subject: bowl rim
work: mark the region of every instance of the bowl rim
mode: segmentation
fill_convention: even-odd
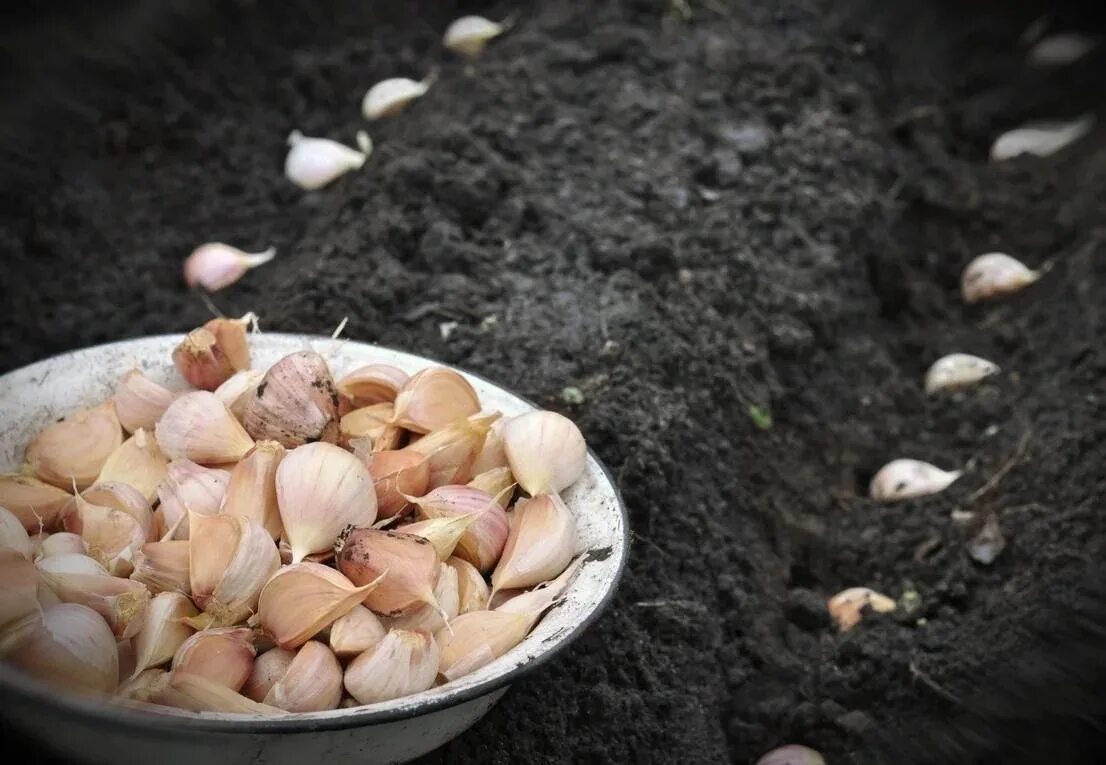
[[[161,713],[59,691],[16,670],[0,660],[0,690],[11,691],[45,705],[116,723],[166,732],[177,730],[200,730],[224,733],[304,733],[355,728],[416,718],[479,699],[509,685],[523,676],[543,666],[570,645],[605,613],[613,599],[628,563],[631,540],[628,510],[616,479],[605,463],[588,447],[587,452],[609,484],[622,522],[622,542],[621,555],[603,596],[584,618],[558,636],[557,642],[521,664],[476,685],[421,700],[410,706],[387,709],[358,711],[354,708],[343,710],[344,714],[327,717],[325,712],[270,717],[215,713]],[[343,338],[347,342],[414,357],[459,371],[486,384],[504,391],[536,409],[542,407],[511,389],[466,368],[417,353],[373,342]],[[7,377],[76,353],[96,350],[134,341],[177,341],[182,335],[170,333],[127,338],[64,351],[0,375],[0,381]],[[314,342],[333,340],[326,335],[263,331],[262,336]]]

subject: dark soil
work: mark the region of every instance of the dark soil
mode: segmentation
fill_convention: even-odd
[[[574,418],[617,477],[630,509],[635,539],[629,568],[610,613],[559,660],[516,685],[489,717],[426,762],[751,762],[778,743],[808,743],[837,763],[872,750],[872,730],[906,737],[958,712],[1033,647],[1028,631],[1106,552],[1104,291],[1106,287],[1106,155],[1097,139],[1049,161],[986,162],[990,139],[1027,118],[1069,116],[1102,104],[1103,57],[1046,76],[1026,70],[1019,36],[1047,3],[689,0],[690,19],[666,0],[502,2],[256,3],[119,4],[95,17],[31,16],[5,29],[4,148],[2,371],[89,343],[192,328],[211,314],[180,282],[180,261],[199,242],[222,239],[252,250],[275,244],[280,256],[213,300],[227,315],[257,311],[266,330],[328,333],[347,316],[346,336],[408,349],[476,370]],[[365,169],[308,195],[283,179],[284,137],[293,129],[353,142],[363,90],[386,75],[420,76],[440,65],[439,84],[399,118],[370,126],[378,148]],[[1002,249],[1032,265],[1054,264],[1044,280],[1010,300],[966,308],[958,296],[958,273],[975,254]],[[867,480],[886,461],[903,455],[968,470],[945,494],[886,506],[866,499]],[[462,10],[499,18],[518,9],[519,24],[469,70],[440,50],[439,33]],[[1005,373],[966,394],[926,399],[920,381],[930,362],[951,351],[971,351],[1000,363]],[[852,585],[867,585],[914,605],[840,635],[826,619],[825,597]],[[953,509],[996,514],[1008,546],[989,567],[971,561]],[[1099,753],[1096,732],[1030,716],[1030,728],[1059,764]],[[986,741],[944,762],[1001,761]],[[1075,7],[1054,25],[1093,23]],[[583,391],[583,404],[564,403],[566,385]],[[1041,761],[1005,750],[1003,763]],[[997,486],[975,495],[1008,464]]]

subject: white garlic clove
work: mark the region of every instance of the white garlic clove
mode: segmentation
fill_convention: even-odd
[[[185,261],[183,269],[185,282],[190,287],[199,286],[211,293],[226,288],[237,281],[249,270],[269,262],[275,257],[276,250],[272,247],[257,253],[249,253],[226,244],[216,242],[203,244],[195,249]]]
[[[926,462],[912,459],[897,459],[887,464],[877,472],[870,482],[869,495],[874,499],[882,501],[894,501],[924,496],[941,492],[955,481],[962,475],[962,471],[946,471]]]
[[[158,704],[198,712],[212,712],[261,716],[275,716],[287,714],[283,710],[253,701],[219,683],[202,676],[173,672],[160,677],[151,688],[147,690],[149,701]]]
[[[32,560],[34,553],[34,545],[20,519],[4,507],[0,507],[0,549],[12,549],[28,560]]]
[[[370,649],[382,640],[388,631],[379,618],[363,605],[356,605],[347,613],[333,622],[329,629],[329,645],[339,659],[350,659]]]
[[[240,692],[248,698],[259,702],[263,701],[270,690],[285,673],[296,656],[296,651],[275,647],[258,656],[255,660],[249,677]]]
[[[133,570],[133,561],[136,554],[147,541],[146,531],[134,516],[116,509],[90,503],[79,494],[74,497],[75,510],[66,515],[63,523],[65,530],[80,535],[88,546],[88,555],[100,563],[114,576],[128,577]]]
[[[279,512],[276,487],[276,472],[286,453],[285,448],[275,441],[260,441],[231,471],[221,511],[225,514],[251,518],[259,523],[267,530],[274,540],[281,537],[283,528]]]
[[[133,433],[139,429],[153,429],[157,422],[174,398],[174,394],[170,391],[146,377],[139,369],[133,369],[122,378],[116,389],[113,400],[116,414],[123,428],[129,433]]]
[[[91,608],[103,617],[118,639],[123,640],[133,637],[142,626],[150,599],[150,594],[147,588],[141,583],[111,575],[107,570],[91,557],[81,554],[70,553],[41,558],[35,565],[43,581],[57,596],[61,602],[82,604]]]
[[[189,514],[212,515],[219,513],[229,486],[231,474],[224,470],[204,467],[186,459],[177,459],[167,465],[166,478],[157,491],[163,521],[170,539],[181,540],[187,539],[190,533]]]
[[[188,597],[178,592],[162,592],[153,598],[146,609],[141,628],[133,640],[136,655],[133,675],[137,676],[144,671],[170,662],[181,646],[195,632],[184,620],[197,615],[198,611]]]
[[[437,644],[433,637],[425,633],[402,630],[392,630],[376,646],[360,655],[347,667],[344,677],[345,689],[362,704],[369,704],[401,697],[432,688],[438,672],[440,656]]]
[[[412,101],[426,94],[436,78],[434,73],[421,81],[405,78],[389,78],[374,85],[366,92],[362,104],[362,114],[368,120],[374,120],[399,114]]]
[[[238,516],[192,514],[190,518],[189,571],[193,602],[211,619],[207,623],[217,626],[228,626],[238,623],[256,611],[261,590],[280,567],[279,553],[269,533],[256,521]]]
[[[264,699],[264,703],[292,712],[311,712],[324,711],[338,708],[343,693],[343,670],[336,657],[329,647],[317,641],[309,641],[300,648],[282,676],[273,684]]]
[[[440,610],[428,604],[422,604],[407,614],[386,620],[389,629],[399,629],[411,631],[424,631],[432,634],[446,627],[447,623],[459,615],[460,609],[460,598],[458,574],[455,568],[442,563],[437,582],[434,589],[434,596]]]
[[[245,409],[243,416],[243,424],[250,435],[257,440],[275,440],[289,449],[316,442],[335,443],[338,437],[338,419],[339,397],[326,360],[315,351],[301,351],[282,358],[268,370]]]
[[[861,621],[865,608],[869,608],[876,613],[888,613],[895,610],[897,606],[896,601],[871,589],[863,587],[853,587],[837,593],[827,601],[827,607],[832,617],[837,623],[841,632],[848,631]]]
[[[185,674],[199,676],[237,692],[241,689],[250,675],[256,653],[253,631],[246,628],[215,628],[196,632],[183,642],[172,658],[172,671],[175,676]]]
[[[53,556],[70,554],[87,555],[88,549],[87,545],[79,535],[68,532],[57,532],[43,539],[40,544],[38,558],[44,558]]]
[[[264,378],[265,372],[248,369],[238,371],[217,388],[213,392],[241,423],[247,404],[254,396],[258,386]]]
[[[477,414],[481,410],[477,393],[463,375],[451,369],[443,367],[430,367],[411,376],[397,394],[394,403],[394,423],[415,433],[429,433],[443,428],[461,419]]]
[[[393,403],[399,391],[406,383],[409,378],[407,372],[390,365],[377,363],[360,367],[346,374],[337,384],[338,392],[349,401],[352,408],[356,409],[379,403]]]
[[[421,516],[428,519],[443,518],[454,518],[467,515],[475,515],[475,521],[465,530],[451,554],[469,561],[482,572],[490,571],[496,564],[504,550],[509,532],[508,516],[494,499],[485,492],[467,486],[447,485],[438,487],[425,496],[411,499],[417,506]]]
[[[437,552],[427,539],[413,535],[370,528],[355,528],[343,536],[336,557],[339,570],[355,584],[364,584],[381,579],[381,584],[365,596],[364,604],[379,614],[387,616],[400,616],[425,603],[442,612],[434,593],[441,567]]]
[[[523,640],[540,615],[493,611],[473,611],[459,616],[450,623],[450,630],[439,631],[435,636],[440,648],[440,659],[439,672],[450,681],[476,670],[505,654]]]
[[[94,483],[111,454],[122,444],[122,428],[116,415],[113,403],[109,401],[97,407],[79,411],[49,426],[39,433],[27,448],[26,459],[30,468],[38,478],[59,488],[70,489],[75,485],[80,490]]]
[[[112,481],[98,482],[81,494],[82,498],[92,504],[117,510],[126,513],[135,519],[142,531],[146,541],[155,541],[157,537],[154,519],[150,504],[140,491],[124,483]]]
[[[991,149],[991,160],[997,162],[1011,159],[1026,154],[1041,157],[1051,156],[1086,136],[1095,126],[1094,116],[1086,115],[1074,120],[1068,121],[1033,123],[1004,133],[995,140]]]
[[[429,480],[427,486],[431,489],[452,484],[464,484],[472,478],[472,466],[484,443],[491,426],[499,417],[498,412],[488,415],[480,415],[456,422],[426,435],[407,446],[406,450],[422,454],[428,458]]]
[[[1099,42],[1098,38],[1075,32],[1052,34],[1038,41],[1030,50],[1027,57],[1028,62],[1032,65],[1040,67],[1055,67],[1070,64],[1082,58],[1096,48]]]
[[[56,487],[41,481],[34,477],[20,474],[0,474],[0,504],[15,516],[29,533],[37,534],[44,529],[51,530],[56,528],[61,516],[66,510],[72,500],[72,495]]]
[[[938,359],[928,370],[925,376],[925,391],[929,396],[943,390],[957,390],[974,384],[999,372],[1000,368],[995,364],[980,357],[963,353],[953,353]]]
[[[558,576],[567,568],[575,552],[576,538],[576,520],[558,495],[539,495],[528,500],[519,500],[510,518],[510,531],[501,557],[492,575],[493,597],[497,590],[532,587]]]
[[[212,393],[205,391],[196,391],[179,396],[168,408],[156,427],[156,439],[162,453],[171,459],[187,459],[206,465],[238,462],[254,445],[253,440],[221,401]]]
[[[580,556],[555,579],[542,583],[533,589],[514,596],[495,606],[494,611],[530,614],[537,612],[543,612],[557,602],[567,589],[584,561],[584,557]]]
[[[111,693],[116,689],[119,679],[119,660],[115,637],[103,618],[90,608],[78,604],[64,603],[44,609],[41,621],[34,634],[6,656],[6,660],[33,677],[63,690],[102,693]]]
[[[579,428],[569,419],[557,413],[548,411],[533,411],[508,420],[503,429],[503,438],[506,454],[513,474],[521,487],[532,496],[559,492],[571,485],[582,475],[586,467],[587,447]]]
[[[488,610],[490,591],[487,583],[478,569],[466,560],[453,556],[445,563],[455,570],[458,576],[459,614],[465,614],[473,611]]]
[[[109,456],[97,479],[97,483],[122,483],[137,489],[151,505],[157,499],[157,489],[166,477],[168,461],[161,452],[152,433],[140,428]]]
[[[298,129],[288,136],[289,149],[285,163],[285,174],[288,179],[305,190],[314,190],[324,187],[348,172],[361,168],[372,153],[372,143],[367,133],[360,131],[357,135],[359,151],[332,140],[305,136]]]
[[[137,553],[134,560],[134,570],[130,576],[132,580],[145,584],[155,595],[164,592],[174,592],[191,595],[189,543],[187,540],[146,543]]]
[[[826,761],[819,752],[808,747],[800,745],[785,745],[768,752],[757,761],[756,765],[826,765]]]
[[[380,582],[379,578],[359,587],[338,571],[318,563],[300,562],[281,568],[264,587],[258,605],[260,624],[281,648],[297,648],[357,606]]]
[[[479,16],[472,15],[459,18],[450,24],[443,37],[443,45],[449,50],[470,58],[478,56],[484,49],[489,41],[502,34],[509,28],[511,22],[497,23]]]
[[[969,304],[996,297],[1006,296],[1017,292],[1040,279],[1042,272],[1030,269],[1016,259],[1001,253],[988,253],[974,258],[964,270],[961,281],[961,290],[964,301]]]

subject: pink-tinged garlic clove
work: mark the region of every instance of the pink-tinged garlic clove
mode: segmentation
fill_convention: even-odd
[[[962,471],[946,471],[926,462],[912,459],[897,459],[887,464],[879,470],[871,480],[869,493],[872,498],[881,501],[896,501],[939,493],[948,487],[962,475]]]
[[[256,253],[249,253],[222,243],[207,243],[196,248],[185,261],[183,269],[185,282],[190,287],[200,287],[212,293],[227,287],[239,280],[249,270],[269,262],[276,254],[275,247]]]
[[[375,646],[358,657],[346,668],[344,679],[345,688],[362,704],[369,704],[401,697],[426,690],[433,686],[440,662],[440,654],[434,638],[428,634],[403,630],[393,630]]]
[[[130,434],[140,429],[152,430],[172,401],[175,394],[162,386],[152,381],[138,369],[134,369],[125,374],[116,389],[113,401],[117,416],[123,428]]]
[[[203,465],[209,465],[238,462],[254,445],[253,440],[225,406],[214,394],[204,391],[197,391],[179,396],[168,408],[156,427],[156,439],[162,453],[171,459],[188,459]]]
[[[381,584],[366,596],[363,604],[379,614],[387,616],[400,616],[425,602],[441,612],[434,593],[441,567],[438,554],[428,540],[418,536],[369,528],[355,528],[342,538],[337,553],[338,569],[355,584],[364,584],[382,578]]]
[[[349,401],[352,409],[357,409],[376,404],[394,402],[399,390],[404,386],[409,378],[406,372],[388,364],[370,364],[356,369],[348,373],[337,382],[337,389],[340,395]]]
[[[67,490],[72,488],[83,489],[95,482],[108,458],[122,443],[122,428],[116,415],[113,402],[108,402],[99,406],[74,413],[42,430],[27,448],[26,460],[31,470],[42,481]]]
[[[512,474],[524,490],[533,496],[560,492],[575,482],[583,473],[586,466],[587,447],[579,428],[570,420],[557,413],[548,411],[532,411],[509,420],[503,427],[503,441]]]
[[[338,409],[339,396],[325,358],[313,351],[302,351],[283,357],[268,370],[245,409],[242,422],[249,434],[257,440],[275,440],[290,449],[318,441],[336,443],[339,433]]]
[[[432,367],[423,370],[410,377],[397,394],[394,403],[394,423],[417,433],[429,433],[446,427],[460,420],[476,414],[481,410],[478,395],[462,374],[444,367]]]

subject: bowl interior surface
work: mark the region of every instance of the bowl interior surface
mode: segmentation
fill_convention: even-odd
[[[61,696],[0,664],[0,686],[87,713],[140,724],[200,727],[223,730],[312,730],[360,725],[415,716],[475,698],[514,680],[523,670],[535,667],[565,645],[597,616],[612,594],[628,551],[628,529],[624,506],[612,478],[590,451],[585,474],[561,495],[578,522],[578,553],[587,556],[560,605],[548,612],[521,645],[477,671],[445,685],[415,695],[363,707],[276,718],[229,714],[175,712],[155,714],[77,697]],[[150,337],[98,346],[51,358],[0,377],[0,472],[17,472],[22,464],[25,447],[41,428],[76,409],[98,404],[111,396],[122,374],[136,366],[154,380],[178,390],[186,387],[171,363],[171,352],[182,336]],[[327,357],[336,379],[359,366],[376,362],[391,364],[410,373],[440,363],[419,356],[364,343],[300,335],[265,333],[250,337],[254,368],[265,369],[290,352],[313,348]],[[462,371],[477,391],[485,410],[498,410],[508,417],[536,408],[531,403],[476,375]]]

